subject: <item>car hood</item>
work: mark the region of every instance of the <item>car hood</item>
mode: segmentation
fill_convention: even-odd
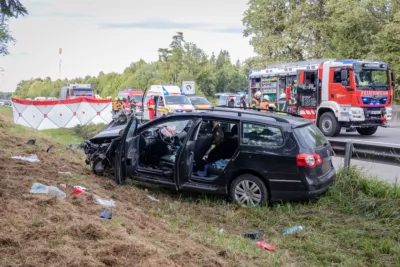
[[[107,141],[105,140],[110,140],[119,137],[119,133],[121,130],[126,128],[127,124],[128,123],[122,124],[114,125],[115,122],[111,122],[108,126],[99,133],[88,140],[93,143],[102,143]]]
[[[187,105],[168,105],[169,108],[176,110],[193,110],[193,105],[189,104]]]
[[[211,108],[211,105],[207,104],[195,104],[194,106],[199,109],[207,109]]]

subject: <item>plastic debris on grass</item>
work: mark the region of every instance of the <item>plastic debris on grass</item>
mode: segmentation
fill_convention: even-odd
[[[37,155],[35,154],[33,155],[28,156],[30,157],[20,156],[13,156],[12,159],[16,159],[25,161],[30,162],[40,162],[40,161]]]

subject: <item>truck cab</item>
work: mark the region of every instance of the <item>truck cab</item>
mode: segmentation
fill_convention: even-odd
[[[61,88],[60,95],[60,100],[70,99],[79,98],[95,98],[95,93],[94,88],[92,85],[88,84],[71,84],[65,86]]]

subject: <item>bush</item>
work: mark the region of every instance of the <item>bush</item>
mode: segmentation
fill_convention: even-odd
[[[103,124],[91,124],[87,125],[78,125],[70,129],[69,128],[71,135],[73,135],[82,138],[86,140],[92,137],[97,134],[102,130],[104,129],[105,125]]]

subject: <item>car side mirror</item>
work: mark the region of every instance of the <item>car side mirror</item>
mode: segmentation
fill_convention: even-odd
[[[343,83],[345,80],[347,83],[348,75],[348,71],[346,70],[341,70],[341,82]]]

